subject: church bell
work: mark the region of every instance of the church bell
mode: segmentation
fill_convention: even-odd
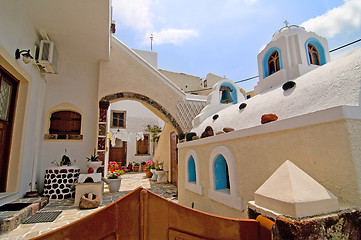
[[[221,86],[220,90],[221,92],[221,103],[224,104],[230,103],[233,102],[232,96],[231,96],[230,92],[232,92],[231,88],[227,86]]]

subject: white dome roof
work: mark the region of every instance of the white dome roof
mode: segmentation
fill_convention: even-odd
[[[262,115],[270,113],[276,114],[280,120],[303,115],[339,106],[360,106],[361,98],[361,48],[345,56],[339,58],[313,70],[293,80],[297,84],[292,90],[284,91],[280,85],[244,101],[248,105],[240,111],[239,106],[242,102],[241,100],[238,104],[232,104],[217,112],[212,112],[211,115],[203,120],[192,129],[199,137],[207,126],[211,126],[215,133],[222,131],[224,127],[230,127],[236,130],[241,130],[261,125],[261,119]],[[219,114],[217,120],[212,119],[212,114]]]
[[[303,27],[295,25],[290,25],[292,26],[287,26],[282,28],[276,32],[273,36],[272,41],[276,40],[277,39],[282,36],[287,36],[294,35],[302,33],[306,33],[307,32]]]

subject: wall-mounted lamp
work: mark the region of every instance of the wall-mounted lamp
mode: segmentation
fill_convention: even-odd
[[[15,53],[15,58],[18,59],[19,59],[21,54],[23,56],[22,59],[25,64],[28,64],[33,58],[30,54],[30,49],[26,50],[21,50],[21,52],[18,48]]]

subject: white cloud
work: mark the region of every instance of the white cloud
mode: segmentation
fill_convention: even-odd
[[[333,9],[329,11],[323,15],[311,19],[301,24],[306,30],[315,32],[320,35],[326,37],[330,38],[338,34],[347,32],[351,32],[359,29],[361,25],[361,0],[345,0],[345,3],[341,6]]]
[[[154,5],[158,4],[158,1],[150,0],[113,0],[112,4],[113,6],[113,18],[120,24],[130,27],[141,33],[143,32],[147,33],[145,35],[143,44],[149,44],[150,39],[149,39],[151,32],[154,37],[153,45],[158,45],[170,43],[175,44],[181,44],[186,40],[190,38],[198,36],[198,31],[191,29],[181,29],[169,28],[165,30],[157,31],[154,30],[154,21],[156,20],[153,15],[151,9]]]
[[[194,37],[198,37],[198,31],[197,31],[193,29],[179,29],[169,28],[169,29],[158,31],[160,32],[153,32],[153,43],[154,45],[158,45],[170,43],[178,45],[182,43],[190,38]],[[144,44],[149,44],[149,39],[150,33],[147,33],[145,36]]]
[[[150,31],[153,27],[152,20],[153,22],[153,16],[150,9],[151,4],[151,0],[112,0],[113,9],[113,13],[114,19],[121,21],[121,24],[125,25],[139,31]]]

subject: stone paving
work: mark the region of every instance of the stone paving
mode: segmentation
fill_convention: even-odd
[[[106,183],[103,198],[103,202],[98,209],[81,210],[76,206],[73,205],[75,199],[55,200],[50,200],[48,205],[44,207],[41,211],[62,210],[62,212],[53,222],[29,224],[22,224],[12,231],[0,235],[0,239],[7,240],[29,239],[40,235],[73,222],[88,215],[113,202],[140,186],[170,200],[177,202],[177,187],[168,183],[157,183],[145,177],[145,173],[127,173],[122,176],[122,183],[119,192],[115,193],[109,193]]]

